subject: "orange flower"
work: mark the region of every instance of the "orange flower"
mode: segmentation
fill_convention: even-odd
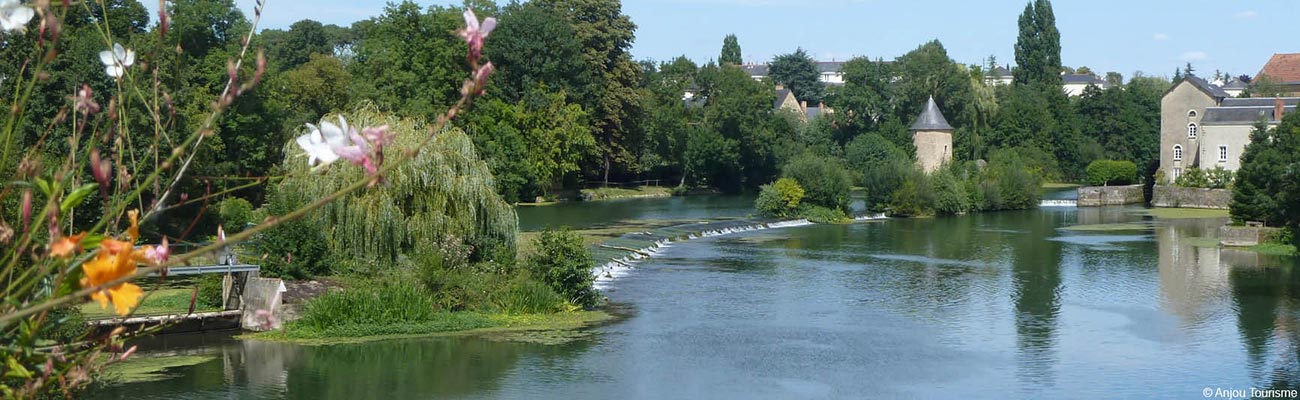
[[[135,249],[133,245],[138,236],[137,211],[132,211],[128,213],[131,224],[126,231],[130,241],[106,239],[100,243],[100,250],[96,257],[82,265],[84,275],[80,282],[83,288],[99,286],[121,278],[133,275],[136,271],[137,264],[148,261],[147,255],[151,247]],[[105,309],[111,301],[118,315],[126,315],[136,306],[143,293],[139,286],[129,283],[123,283],[92,293],[91,297]]]
[[[81,246],[80,243],[87,234],[83,232],[79,234],[71,236],[65,236],[60,238],[50,245],[50,250],[49,254],[54,257],[65,258],[81,250]]]

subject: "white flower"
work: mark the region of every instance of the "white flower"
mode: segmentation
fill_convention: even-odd
[[[310,124],[305,124],[311,131],[296,138],[296,143],[307,153],[309,166],[327,165],[335,161],[340,157],[334,149],[349,146],[348,139],[348,126],[344,118],[339,116],[340,125],[335,125],[329,122],[322,121],[320,127]]]
[[[34,10],[30,7],[22,4],[17,0],[0,0],[0,28],[7,32],[20,31],[25,31],[26,25],[35,15]]]
[[[115,78],[119,78],[124,74],[125,70],[133,64],[135,59],[134,52],[129,49],[125,49],[121,44],[114,43],[112,49],[99,52],[100,61],[105,65],[105,70],[108,75]]]

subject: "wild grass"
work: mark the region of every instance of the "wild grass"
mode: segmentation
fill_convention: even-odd
[[[1255,246],[1249,247],[1248,250],[1254,252],[1267,255],[1290,256],[1294,256],[1298,255],[1296,246],[1287,244],[1273,243],[1264,243]]]
[[[641,186],[633,189],[615,188],[606,187],[608,188],[582,189],[581,194],[582,198],[587,201],[598,200],[604,200],[626,198],[655,197],[668,197],[672,196],[672,189],[667,187],[653,186]]]
[[[146,292],[146,296],[140,306],[134,312],[134,316],[174,314],[184,314],[188,311],[194,288],[167,288]],[[115,317],[111,308],[105,309],[95,302],[90,302],[78,306],[86,319],[102,319]],[[221,311],[219,304],[215,306],[201,302],[197,302],[195,312]]]

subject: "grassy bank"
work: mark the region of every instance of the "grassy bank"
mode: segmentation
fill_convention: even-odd
[[[607,200],[615,199],[634,198],[667,197],[671,197],[672,193],[671,189],[666,187],[652,186],[642,186],[633,189],[615,188],[610,187],[590,189],[583,189],[581,192],[581,198],[586,201]]]
[[[282,330],[243,335],[239,338],[315,345],[321,345],[405,338],[448,336],[480,336],[513,340],[537,341],[529,339],[557,337],[549,332],[574,330],[613,320],[614,316],[603,311],[572,311],[548,314],[526,314],[518,315],[472,312],[440,312],[418,321],[377,324],[348,324],[325,327],[316,327],[291,323]]]
[[[1151,208],[1145,210],[1145,213],[1159,219],[1187,219],[1210,218],[1225,218],[1229,217],[1229,210],[1213,209],[1177,208]]]
[[[147,292],[142,304],[135,310],[133,315],[140,316],[174,314],[183,314],[188,312],[193,292],[193,288],[168,288]],[[104,309],[96,301],[80,305],[79,309],[86,319],[104,319],[116,317],[112,308]],[[201,301],[197,301],[194,312],[220,311],[220,307],[208,307]]]

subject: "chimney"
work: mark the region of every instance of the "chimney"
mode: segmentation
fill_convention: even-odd
[[[1284,110],[1284,103],[1283,99],[1279,97],[1280,98],[1275,98],[1274,107],[1274,121],[1281,121],[1283,116]]]
[[[805,110],[807,110],[808,106],[807,105],[807,101],[801,101],[800,104],[801,108]]]
[[[781,84],[777,84],[775,87],[775,89],[779,91],[780,90],[784,90],[784,86]]]

